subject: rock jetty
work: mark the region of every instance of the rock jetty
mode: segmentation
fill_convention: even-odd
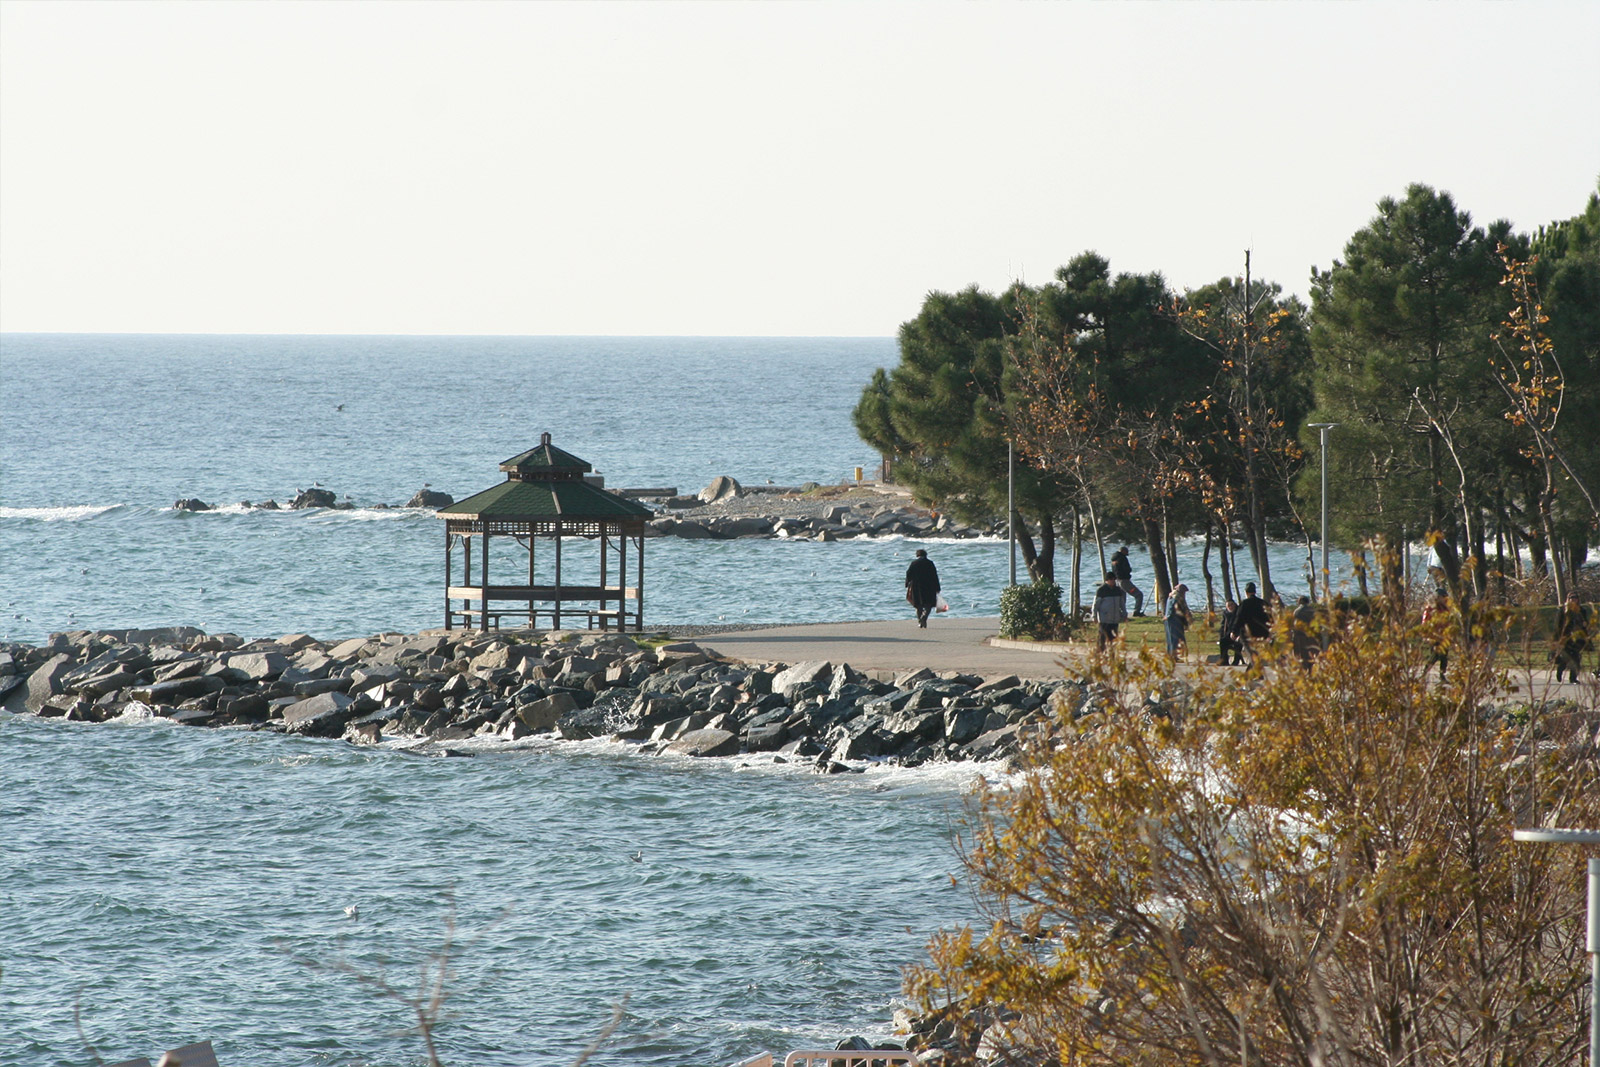
[[[715,478],[700,494],[641,499],[657,508],[659,516],[648,523],[646,536],[674,536],[688,539],[785,538],[832,541],[861,537],[964,538],[1004,535],[1004,524],[968,525],[914,503],[908,491],[875,485],[820,486],[813,483],[798,487],[761,486],[746,487],[729,477]]]
[[[608,738],[637,745],[642,752],[714,757],[766,752],[831,773],[861,769],[867,760],[913,766],[933,761],[1008,760],[1031,731],[1042,729],[1062,700],[1075,712],[1090,701],[1086,684],[1065,679],[1042,682],[916,670],[892,676],[869,676],[841,662],[739,664],[693,642],[593,632],[505,632],[447,631],[382,635],[328,643],[300,633],[263,641],[178,627],[148,630],[77,631],[53,634],[43,645],[0,644],[0,701],[8,712],[100,723],[140,709],[183,725],[267,730],[371,744],[404,738],[445,753],[451,742],[488,735],[510,741],[542,733],[565,739]]]

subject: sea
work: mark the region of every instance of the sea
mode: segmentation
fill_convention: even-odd
[[[699,761],[640,756],[616,743],[483,742],[464,759],[243,731],[179,728],[137,710],[105,726],[0,716],[0,1067],[114,1062],[209,1038],[225,1067],[422,1065],[421,1005],[442,1062],[483,1067],[571,1063],[616,1020],[591,1063],[697,1067],[889,1031],[903,975],[938,928],[979,920],[955,847],[980,766],[889,768],[828,777],[765,757]],[[849,416],[873,370],[898,361],[893,338],[661,338],[44,335],[2,334],[0,347],[0,640],[36,642],[62,630],[180,625],[256,638],[303,632],[328,640],[442,624],[443,522],[402,504],[424,486],[462,498],[503,480],[497,464],[550,436],[616,487],[699,489],[721,474],[751,485],[837,484],[875,473],[879,457],[857,437]],[[903,570],[918,547],[935,559],[954,614],[994,616],[1011,565],[1005,538],[920,541],[897,537],[828,542],[647,540],[645,623],[744,624],[904,618]],[[274,512],[243,506],[325,487],[349,508]],[[1275,574],[1286,596],[1304,588],[1305,547],[1284,545],[1274,550]],[[1201,545],[1181,545],[1183,576],[1196,586]],[[174,509],[183,497],[214,504],[206,513]]]

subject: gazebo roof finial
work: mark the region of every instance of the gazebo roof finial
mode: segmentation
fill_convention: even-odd
[[[539,444],[533,448],[498,464],[510,479],[533,481],[564,480],[580,480],[583,475],[592,471],[592,466],[584,460],[551,444],[551,434],[547,431],[541,434]]]

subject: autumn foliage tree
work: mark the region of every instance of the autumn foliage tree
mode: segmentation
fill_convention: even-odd
[[[964,863],[992,922],[987,928],[949,930],[932,941],[929,961],[908,974],[908,989],[929,1013],[943,1012],[1000,1064],[1317,1065],[1405,1067],[1558,1066],[1580,1058],[1586,986],[1581,852],[1514,843],[1515,826],[1600,824],[1592,720],[1492,710],[1505,684],[1481,649],[1454,647],[1446,681],[1429,686],[1428,665],[1438,643],[1459,642],[1459,626],[1392,617],[1382,623],[1352,621],[1306,671],[1275,647],[1248,673],[1190,691],[1112,662],[1090,681],[1082,708],[1064,707],[1032,747],[1017,779],[979,792],[964,843]]]

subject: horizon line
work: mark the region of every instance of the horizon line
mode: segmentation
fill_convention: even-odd
[[[814,334],[794,333],[772,334],[661,333],[457,333],[431,332],[408,333],[392,332],[332,331],[325,332],[291,331],[284,332],[179,330],[161,331],[138,330],[0,330],[0,337],[39,336],[158,337],[169,336],[217,337],[384,337],[488,338],[630,339],[794,339],[895,340],[895,334]]]

